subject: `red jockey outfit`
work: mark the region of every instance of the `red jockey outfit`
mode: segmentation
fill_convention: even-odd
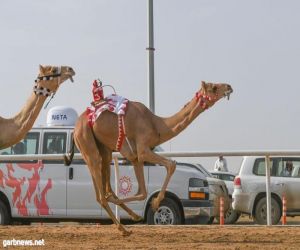
[[[101,102],[104,98],[104,94],[102,86],[102,82],[98,79],[99,80],[95,80],[94,79],[92,92],[93,96],[94,104],[97,105],[97,103]]]

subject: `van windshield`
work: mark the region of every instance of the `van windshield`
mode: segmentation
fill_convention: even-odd
[[[40,133],[38,132],[29,132],[26,136],[26,137],[16,144],[10,147],[0,150],[0,155],[29,155],[38,154],[39,150],[39,143]],[[24,163],[28,162],[32,163],[33,162],[37,162],[37,160],[19,160],[15,159],[11,160],[12,159],[8,159],[6,160],[1,160],[1,163],[9,163],[7,162],[13,163],[15,162],[20,163],[20,162]]]
[[[26,136],[26,137],[16,144],[10,147],[0,150],[0,155],[14,155],[33,154],[38,154],[39,137],[39,133],[37,132],[29,132]]]

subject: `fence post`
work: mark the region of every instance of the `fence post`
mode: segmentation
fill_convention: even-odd
[[[220,199],[220,216],[219,214],[220,218],[220,225],[224,225],[224,197],[221,196]]]
[[[283,194],[282,201],[282,225],[286,225],[287,221],[286,220],[286,218],[287,205],[286,202],[287,204],[286,196],[287,195]]]
[[[265,156],[265,160],[266,178],[266,192],[267,210],[267,225],[270,226],[272,225],[271,210],[271,198],[270,181],[270,175],[271,163],[269,155],[267,155]]]

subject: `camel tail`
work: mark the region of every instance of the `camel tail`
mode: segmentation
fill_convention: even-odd
[[[64,155],[64,165],[67,166],[71,165],[74,155],[75,147],[74,137],[72,135],[72,140],[71,147],[70,151]]]

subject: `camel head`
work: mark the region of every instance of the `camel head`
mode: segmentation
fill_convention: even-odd
[[[75,75],[75,71],[71,67],[67,66],[58,66],[60,67],[54,66],[44,66],[40,65],[40,71],[36,80],[36,87],[40,89],[46,89],[48,92],[55,93],[56,91],[63,82],[69,79],[73,82],[73,76]]]
[[[202,81],[201,84],[201,88],[199,92],[197,92],[201,94],[209,97],[213,100],[217,100],[216,101],[224,97],[227,97],[229,100],[230,95],[233,91],[232,87],[228,84],[224,83],[208,83],[204,81]]]
[[[233,90],[229,84],[223,83],[208,83],[204,81],[203,80],[201,84],[201,88],[196,94],[196,98],[197,100],[203,108],[207,108],[211,106],[220,99],[226,96],[229,100],[230,95],[233,91]]]

